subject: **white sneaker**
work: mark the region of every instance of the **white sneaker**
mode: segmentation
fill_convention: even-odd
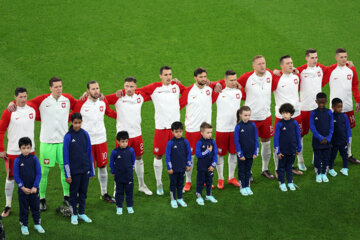
[[[151,195],[153,194],[151,190],[150,191],[146,185],[139,187],[139,191],[145,193],[145,194],[150,196]]]

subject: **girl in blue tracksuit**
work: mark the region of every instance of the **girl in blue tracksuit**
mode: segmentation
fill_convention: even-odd
[[[85,213],[85,205],[89,180],[89,177],[94,177],[94,170],[91,146],[89,134],[81,128],[82,121],[82,117],[80,113],[74,113],[71,117],[71,122],[72,124],[68,132],[64,137],[63,152],[64,168],[65,172],[66,182],[70,184],[70,201],[72,212],[71,222],[74,226],[78,224],[78,217],[88,223],[93,222]]]
[[[242,106],[237,112],[237,124],[234,131],[234,141],[237,153],[238,161],[238,176],[240,184],[240,192],[243,196],[252,195],[253,193],[250,187],[251,168],[253,163],[253,159],[257,157],[259,149],[258,139],[258,135],[256,126],[253,122],[249,121],[251,113],[250,107],[246,106]]]
[[[333,133],[334,128],[333,117],[333,112],[329,109],[325,108],[327,101],[327,97],[325,93],[319,92],[316,97],[316,101],[318,105],[318,108],[312,111],[310,117],[310,129],[313,134],[312,143],[314,154],[314,163],[316,174],[316,182],[328,182],[329,180],[326,175],[326,173],[330,158],[331,154],[331,140]]]
[[[32,155],[31,152],[32,144],[31,139],[27,137],[19,138],[19,146],[21,153],[14,161],[13,174],[15,180],[18,185],[19,212],[19,221],[21,225],[21,231],[23,235],[29,235],[28,226],[28,221],[29,207],[31,211],[34,224],[34,228],[40,233],[46,233],[40,224],[41,221],[40,216],[40,202],[38,193],[39,185],[41,177],[41,169],[39,161],[36,156]]]
[[[178,204],[183,207],[186,207],[187,205],[182,197],[184,181],[185,170],[189,172],[192,164],[191,157],[191,149],[188,140],[182,137],[183,131],[183,124],[179,121],[172,123],[171,128],[174,137],[167,143],[166,152],[166,161],[167,169],[169,174],[170,182],[170,193],[171,201],[170,203],[173,208],[177,208]]]
[[[280,106],[279,111],[283,118],[277,123],[275,128],[274,143],[274,150],[278,157],[279,161],[277,171],[280,190],[283,191],[287,191],[287,188],[285,184],[285,172],[287,178],[288,186],[292,192],[296,190],[293,180],[292,168],[295,160],[295,155],[301,151],[301,138],[300,129],[297,121],[290,117],[296,112],[294,108],[290,103],[286,103]]]
[[[134,214],[133,203],[133,190],[134,186],[133,181],[133,171],[135,163],[135,154],[134,149],[128,146],[129,134],[125,131],[121,131],[117,133],[116,139],[119,146],[112,151],[110,158],[110,169],[115,179],[116,188],[115,192],[115,197],[117,210],[116,214],[121,215],[123,212],[123,208],[124,194],[126,194],[126,198],[127,210],[129,214]]]
[[[202,197],[202,192],[205,182],[206,188],[206,196],[205,200],[207,200],[213,203],[217,203],[217,201],[211,194],[212,185],[213,177],[214,173],[213,173],[215,166],[216,168],[218,151],[217,146],[215,142],[212,138],[212,126],[204,121],[200,127],[200,133],[201,131],[202,138],[197,142],[195,150],[195,154],[198,160],[197,163],[197,176],[196,197],[196,202],[200,205],[204,205],[204,200]]]
[[[329,163],[329,174],[334,177],[338,174],[333,168],[335,159],[336,159],[337,153],[339,151],[343,161],[342,169],[340,171],[343,175],[348,176],[348,145],[352,136],[352,134],[349,120],[345,113],[342,112],[342,100],[338,98],[333,98],[332,103],[333,114],[334,130],[331,142],[332,147],[331,151],[331,155]]]

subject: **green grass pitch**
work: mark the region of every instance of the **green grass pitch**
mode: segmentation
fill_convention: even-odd
[[[170,65],[173,69],[173,74],[187,86],[193,83],[193,70],[200,66],[207,69],[209,79],[213,81],[221,79],[226,69],[233,69],[240,74],[251,70],[251,59],[255,54],[265,55],[269,69],[279,68],[278,61],[281,55],[290,54],[296,67],[305,64],[304,53],[309,46],[318,50],[320,62],[326,65],[334,63],[335,48],[346,47],[349,57],[359,69],[360,63],[360,1],[309,1],[261,0],[153,1],[96,1],[42,0],[34,1],[2,0],[0,6],[0,108],[4,109],[13,97],[13,91],[18,86],[27,87],[30,98],[49,92],[48,79],[56,74],[63,79],[64,91],[78,98],[85,90],[88,80],[98,80],[103,94],[109,94],[122,87],[124,77],[132,75],[138,79],[140,87],[159,80],[158,71],[162,65]],[[168,177],[164,166],[163,176],[165,196],[146,196],[137,192],[137,180],[135,180],[134,203],[135,215],[115,215],[115,206],[99,200],[99,185],[97,177],[90,181],[86,212],[93,220],[92,224],[71,225],[70,220],[56,214],[55,209],[62,201],[59,170],[56,166],[50,173],[47,195],[48,211],[41,214],[45,234],[41,236],[32,229],[32,218],[29,219],[30,236],[23,239],[309,239],[358,239],[360,232],[358,225],[360,166],[350,165],[349,177],[339,175],[328,183],[316,184],[311,162],[311,133],[305,137],[304,157],[309,170],[301,177],[294,177],[295,183],[301,187],[298,191],[281,193],[276,181],[270,181],[261,176],[261,157],[254,160],[253,171],[255,181],[252,186],[254,196],[242,197],[237,188],[226,185],[224,191],[214,190],[213,195],[220,201],[216,204],[207,204],[201,207],[195,203],[194,189],[184,195],[188,208],[171,209],[169,202]],[[151,101],[143,105],[143,133],[145,148],[145,181],[152,191],[156,190],[153,169],[152,143],[154,130],[154,109]],[[8,239],[22,239],[18,221],[17,193],[15,189],[12,214],[3,221]],[[109,152],[114,148],[115,121],[106,118]],[[353,129],[353,156],[360,158],[360,126]],[[5,175],[4,164],[0,162],[0,203],[1,211],[5,203],[4,189]],[[39,123],[36,123],[36,145],[39,146]],[[109,177],[109,193],[112,194],[113,180]],[[335,169],[341,169],[341,162],[338,156]],[[215,125],[216,105],[213,109],[213,125]],[[272,159],[269,167],[273,171],[274,167]],[[227,162],[224,171],[227,178]],[[197,176],[193,172],[193,183]],[[355,114],[360,125],[359,115]],[[323,90],[328,93],[328,86]]]

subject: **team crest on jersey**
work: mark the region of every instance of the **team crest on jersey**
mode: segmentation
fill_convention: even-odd
[[[298,83],[298,79],[295,78],[294,80],[294,84],[297,85]]]
[[[206,95],[210,95],[210,91],[208,89],[206,92]]]
[[[267,78],[266,81],[268,83],[270,83],[270,78]]]
[[[317,73],[318,77],[321,77],[321,72],[319,70]]]
[[[348,74],[347,77],[348,80],[351,80],[351,74]]]
[[[175,93],[176,93],[176,87],[174,87],[173,89],[172,87],[172,92]]]
[[[33,113],[30,113],[29,115],[29,119],[33,119],[34,115],[33,117]]]
[[[141,99],[139,97],[137,100],[137,103],[140,103],[141,101]]]
[[[240,94],[236,94],[236,98],[239,99],[240,99]]]
[[[66,108],[66,103],[64,102],[61,104],[62,108]]]
[[[104,110],[104,106],[100,106],[100,112],[103,112]]]
[[[44,164],[47,165],[49,164],[50,160],[48,159],[44,159]]]

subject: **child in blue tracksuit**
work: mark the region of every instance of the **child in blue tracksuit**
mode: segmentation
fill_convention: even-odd
[[[251,168],[253,163],[253,159],[257,157],[259,149],[257,128],[254,123],[249,121],[250,119],[251,111],[250,107],[246,106],[242,106],[237,112],[237,124],[234,131],[234,141],[237,153],[238,161],[238,176],[240,184],[240,192],[243,196],[252,195],[253,193],[250,187]]]
[[[281,191],[288,191],[285,183],[285,173],[290,190],[295,191],[296,189],[293,183],[293,176],[292,169],[295,159],[295,155],[301,151],[301,138],[300,129],[297,121],[290,117],[296,112],[294,108],[290,103],[286,103],[280,106],[279,111],[283,118],[277,123],[275,128],[274,143],[274,150],[277,155],[278,159],[278,165],[277,170],[279,185]]]
[[[200,131],[202,136],[202,138],[197,142],[195,150],[195,154],[198,160],[197,163],[197,176],[196,197],[196,202],[200,205],[204,205],[204,200],[202,197],[202,192],[205,182],[206,188],[206,196],[205,200],[207,200],[215,204],[217,201],[211,194],[213,177],[214,173],[213,173],[215,166],[216,168],[218,151],[217,146],[215,142],[212,138],[212,130],[213,130],[211,125],[205,122],[203,122],[200,127]]]
[[[40,181],[41,177],[41,169],[39,161],[36,156],[32,155],[31,152],[32,144],[31,139],[27,137],[19,138],[19,146],[21,153],[14,161],[13,174],[15,180],[18,185],[19,212],[19,221],[21,225],[21,231],[23,235],[29,235],[28,226],[28,221],[29,207],[31,211],[34,224],[34,228],[40,233],[46,233],[40,224],[41,221],[40,216],[40,203],[38,191]]]
[[[112,151],[110,158],[110,168],[115,180],[116,187],[115,188],[115,196],[117,211],[115,212],[119,215],[121,215],[123,211],[124,192],[126,194],[126,198],[127,210],[129,214],[134,214],[133,203],[133,190],[134,186],[133,181],[133,171],[135,163],[135,154],[134,149],[128,146],[129,134],[125,131],[121,131],[117,133],[116,140],[119,146]]]
[[[79,113],[74,113],[71,117],[71,122],[72,124],[68,132],[64,137],[63,150],[63,157],[66,182],[70,184],[70,199],[69,199],[72,210],[71,224],[78,225],[78,217],[88,223],[93,222],[85,213],[85,204],[86,202],[89,178],[94,176],[94,170],[93,161],[90,138],[88,133],[81,128],[82,120],[82,115]]]
[[[166,161],[167,169],[169,174],[170,182],[170,189],[171,205],[173,208],[177,208],[179,203],[183,207],[187,206],[182,197],[184,181],[185,170],[189,172],[192,164],[191,157],[191,149],[188,140],[182,137],[183,131],[183,124],[179,121],[172,123],[171,128],[172,132],[174,136],[167,144],[166,151]]]
[[[330,159],[331,151],[331,140],[333,133],[334,128],[333,119],[333,112],[329,109],[325,108],[327,101],[327,97],[325,93],[321,92],[316,95],[316,103],[318,104],[318,108],[312,111],[310,117],[310,129],[313,134],[312,143],[314,154],[314,163],[316,175],[316,182],[320,183],[323,182],[328,182],[329,180],[326,175],[328,164]]]
[[[343,175],[348,176],[348,145],[352,136],[350,124],[348,118],[342,111],[342,100],[338,98],[333,98],[332,103],[333,114],[334,130],[333,135],[331,141],[332,147],[331,151],[331,155],[329,163],[329,174],[334,177],[338,174],[333,168],[335,159],[336,159],[337,153],[339,151],[343,161],[343,165],[340,171]]]

